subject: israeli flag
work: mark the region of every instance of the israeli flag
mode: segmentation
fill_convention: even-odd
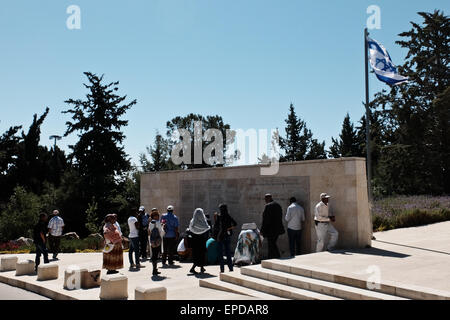
[[[408,78],[400,75],[392,61],[390,56],[386,49],[379,43],[377,41],[367,37],[368,46],[369,50],[370,63],[376,75],[379,80],[384,82],[391,86],[400,84],[408,81]]]

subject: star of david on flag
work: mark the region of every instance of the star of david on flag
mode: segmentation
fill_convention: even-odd
[[[378,79],[390,85],[397,85],[408,81],[408,78],[400,75],[392,61],[390,56],[386,49],[379,43],[377,41],[367,37],[367,41],[369,50],[370,63]]]

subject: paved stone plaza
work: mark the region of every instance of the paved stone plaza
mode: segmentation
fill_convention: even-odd
[[[379,268],[381,282],[400,287],[426,291],[450,298],[450,240],[450,221],[425,226],[374,233],[376,240],[372,241],[373,247],[368,249],[343,250],[332,253],[325,252],[299,256],[293,259],[267,260],[263,263],[277,265],[283,268],[292,267],[310,269],[327,277],[344,276],[350,279],[360,279],[365,281],[369,278],[368,268]],[[152,278],[150,261],[143,264],[147,267],[137,271],[129,271],[127,254],[124,254],[125,268],[121,272],[128,276],[128,299],[134,299],[135,286],[153,283],[167,288],[167,299],[182,299],[191,300],[214,299],[222,300],[241,299],[274,299],[280,297],[272,294],[255,294],[255,290],[247,289],[237,290],[233,293],[198,286],[200,280],[218,282],[219,266],[207,266],[205,275],[188,275],[189,263],[178,263],[176,268],[161,268],[161,277]],[[98,268],[102,265],[102,253],[78,253],[76,254],[60,254],[60,260],[56,262],[59,266],[59,276],[58,280],[38,281],[36,275],[15,276],[15,271],[0,272],[0,281],[34,291],[42,295],[55,299],[99,299],[100,288],[84,289],[70,291],[63,288],[64,270],[70,265]],[[18,260],[35,259],[33,254],[21,254]],[[233,274],[238,276],[241,270],[237,269]],[[5,292],[1,292],[0,297],[5,297]],[[1,286],[0,290],[4,290],[5,286]],[[102,276],[106,273],[103,269]]]

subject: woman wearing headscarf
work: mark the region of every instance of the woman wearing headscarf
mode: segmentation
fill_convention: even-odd
[[[206,246],[206,242],[208,234],[210,228],[202,208],[197,208],[194,212],[193,217],[190,222],[189,229],[192,235],[192,247],[193,265],[189,272],[196,274],[197,272],[194,268],[198,266],[201,267],[200,271],[201,273],[205,272],[204,266],[205,264]]]
[[[221,273],[225,272],[224,271],[224,264],[223,255],[225,249],[225,254],[227,258],[227,263],[229,271],[233,271],[233,267],[231,255],[230,245],[232,230],[237,224],[235,220],[229,215],[228,210],[226,204],[219,204],[219,212],[215,216],[214,233],[214,237],[217,242],[218,258],[219,260]]]
[[[113,214],[108,214],[105,218],[105,224],[103,228],[103,232],[105,240],[105,247],[103,251],[103,268],[108,270],[106,274],[111,274],[118,273],[117,269],[123,268],[123,255],[122,240],[121,233],[115,225],[116,220],[116,216]]]

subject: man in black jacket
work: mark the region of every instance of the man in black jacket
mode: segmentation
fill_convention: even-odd
[[[263,214],[263,220],[262,224],[261,233],[264,237],[268,239],[268,244],[269,248],[268,257],[269,259],[280,258],[280,254],[276,243],[279,236],[285,232],[282,220],[282,208],[278,203],[274,201],[271,194],[266,194],[265,199],[266,205]]]
[[[36,249],[35,266],[35,270],[36,272],[40,263],[40,256],[43,255],[45,264],[49,263],[48,255],[48,251],[46,247],[47,237],[46,238],[47,230],[47,216],[44,212],[39,215],[39,220],[37,224],[33,227],[33,238]]]

